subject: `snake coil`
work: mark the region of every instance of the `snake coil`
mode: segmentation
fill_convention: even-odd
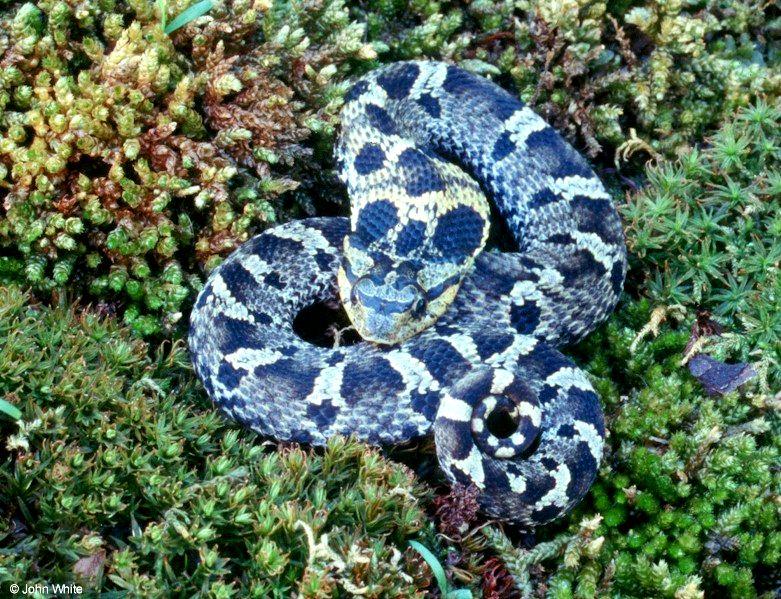
[[[398,444],[433,432],[439,461],[449,480],[477,486],[484,511],[531,528],[557,518],[578,503],[594,480],[602,454],[605,430],[599,401],[584,373],[556,348],[583,338],[611,313],[620,294],[626,270],[625,247],[620,222],[611,199],[584,159],[536,114],[498,86],[454,66],[433,62],[402,62],[376,70],[358,81],[347,96],[336,160],[352,201],[352,218],[315,218],[291,222],[268,230],[246,242],[211,273],[193,308],[189,341],[195,368],[211,399],[230,416],[262,434],[277,439],[322,445],[333,434],[352,435],[373,444]],[[340,298],[359,331],[375,341],[330,348],[313,345],[297,335],[292,322],[303,308]],[[482,251],[487,231],[486,197],[494,204],[518,246],[515,252]],[[409,328],[394,342],[395,330]]]

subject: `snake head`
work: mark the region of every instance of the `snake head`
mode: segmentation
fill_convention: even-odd
[[[391,344],[399,343],[417,333],[422,322],[426,322],[428,302],[425,291],[418,280],[414,266],[408,262],[393,262],[379,258],[364,274],[356,277],[349,267],[340,269],[338,278],[345,308],[354,326],[363,338],[376,343]]]
[[[360,210],[351,232],[345,239],[341,266],[337,277],[340,296],[346,312],[356,330],[364,339],[381,344],[397,344],[409,339],[433,324],[446,310],[453,301],[464,278],[471,270],[476,256],[485,244],[488,231],[488,206],[480,204],[476,208],[455,202],[444,196],[437,206],[425,206],[420,216],[431,215],[428,221],[407,216],[399,218],[396,207],[386,200],[369,203]]]

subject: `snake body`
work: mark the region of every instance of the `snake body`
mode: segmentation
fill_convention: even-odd
[[[531,527],[551,521],[577,504],[593,482],[602,456],[605,428],[599,401],[585,374],[556,348],[581,340],[612,311],[620,294],[626,270],[626,254],[621,225],[611,199],[584,159],[534,112],[496,85],[454,66],[433,62],[401,62],[373,71],[354,84],[346,99],[335,157],[353,203],[352,218],[312,218],[280,225],[251,238],[211,273],[193,308],[189,341],[195,368],[212,400],[229,415],[267,437],[319,445],[335,434],[353,435],[372,444],[399,444],[434,432],[439,462],[449,480],[478,487],[481,507],[491,515]],[[415,331],[394,345],[368,342],[330,348],[308,343],[295,332],[293,321],[303,308],[340,297],[354,323],[361,320],[348,289],[364,280],[350,275],[366,261],[381,265],[387,256],[422,278],[414,282],[431,301],[411,304]],[[518,245],[517,252],[481,251],[486,233],[484,197],[495,206]],[[403,303],[405,289],[395,275],[370,283],[375,307]],[[496,430],[497,414],[514,424],[508,431]]]

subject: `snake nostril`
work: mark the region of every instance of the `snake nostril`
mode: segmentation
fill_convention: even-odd
[[[422,285],[419,282],[415,281],[414,285],[416,289],[419,294],[418,300],[419,304],[416,308],[416,311],[421,314],[425,313],[428,308],[428,300],[426,292]]]

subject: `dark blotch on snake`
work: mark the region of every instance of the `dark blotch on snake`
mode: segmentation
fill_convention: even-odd
[[[597,261],[593,254],[588,249],[578,249],[573,252],[570,260],[562,263],[559,267],[559,271],[564,280],[563,285],[567,287],[584,278],[587,274],[596,279],[601,278],[606,272],[606,268],[601,262]]]
[[[369,103],[365,108],[366,115],[370,125],[381,133],[388,135],[396,134],[397,130],[393,121],[387,111],[380,107]]]
[[[253,372],[255,379],[262,381],[267,388],[278,394],[293,397],[306,397],[313,391],[315,381],[320,372],[313,368],[308,369],[302,368],[300,362],[290,358],[285,358],[277,361],[272,364],[265,364],[256,366]]]
[[[224,331],[224,334],[220,338],[219,348],[222,353],[226,355],[243,348],[264,348],[265,344],[256,341],[257,337],[256,333],[258,325],[265,326],[271,324],[272,320],[267,314],[259,313],[254,316],[255,323],[251,323],[245,320],[232,317],[222,314],[219,322],[214,322],[215,330]]]
[[[419,74],[420,70],[418,66],[410,63],[406,63],[385,72],[377,78],[377,82],[387,94],[389,98],[396,99],[401,99],[407,96]]]
[[[537,521],[542,522],[546,522],[557,517],[561,512],[561,507],[554,504],[550,504],[533,512],[533,516]]]
[[[369,83],[364,80],[358,82],[354,85],[352,87],[345,96],[345,102],[351,102],[358,99],[362,95],[369,89]]]
[[[285,289],[286,285],[281,279],[279,272],[274,272],[267,274],[264,278],[264,282],[268,285],[276,288],[281,290]]]
[[[513,327],[521,334],[533,334],[540,323],[541,309],[536,303],[531,300],[527,300],[522,306],[515,305],[511,307],[510,314],[510,320]]]
[[[406,192],[412,197],[418,197],[428,192],[441,191],[445,189],[444,183],[432,159],[419,149],[407,148],[398,156],[398,164],[404,175],[404,184]]]
[[[274,263],[292,254],[296,254],[302,252],[304,248],[300,242],[290,239],[269,234],[262,244],[258,242],[258,237],[254,238],[247,242],[250,247],[246,248],[246,253],[255,255],[261,261]],[[220,273],[228,262],[227,260],[220,268]]]
[[[399,255],[409,255],[424,244],[425,238],[426,222],[415,220],[411,220],[402,228],[397,237],[397,250]]]
[[[578,434],[576,430],[572,424],[565,424],[560,426],[557,430],[556,435],[561,438],[574,438]]]
[[[561,197],[549,188],[546,187],[534,193],[531,198],[528,205],[530,209],[536,209],[541,208],[555,202],[559,201]]]
[[[592,177],[592,171],[585,161],[567,145],[557,132],[552,127],[546,127],[538,131],[534,131],[525,140],[525,151],[535,156],[535,159],[548,174],[555,179],[576,176],[588,178]]]
[[[330,401],[325,401],[319,405],[311,404],[307,406],[307,417],[313,420],[313,421],[321,430],[331,426],[335,421],[339,411]]]
[[[379,200],[368,203],[360,213],[356,223],[356,233],[364,243],[369,244],[386,235],[390,229],[394,227],[399,221],[397,209],[395,205],[389,200]]]
[[[472,367],[451,344],[444,339],[434,339],[425,347],[425,351],[421,348],[417,346],[410,347],[408,350],[411,355],[426,364],[429,372],[438,382],[442,383],[450,379],[459,372],[466,372]]]
[[[457,67],[448,66],[446,76],[442,86],[445,91],[457,95],[465,95],[479,99],[494,116],[501,121],[505,121],[524,105],[520,101],[484,79]]]
[[[344,368],[340,393],[348,406],[356,405],[365,397],[370,397],[375,394],[381,394],[390,395],[401,392],[404,388],[404,383],[400,374],[384,359],[377,359],[372,364],[348,363]]]
[[[517,148],[511,138],[512,133],[508,131],[504,131],[497,139],[494,144],[491,157],[494,162],[498,162],[502,160],[512,153]]]
[[[590,472],[597,473],[598,465],[587,442],[583,441],[576,445],[573,451],[574,455],[571,461],[570,469],[579,472]],[[578,497],[586,493],[593,480],[588,477],[579,477],[573,476],[570,481],[567,490],[568,497]]]
[[[623,264],[620,262],[616,262],[613,266],[611,270],[611,275],[610,280],[611,284],[614,294],[619,295],[623,289],[623,285],[625,276]]]
[[[427,419],[431,421],[435,418],[436,413],[439,406],[440,397],[438,392],[434,391],[423,392],[413,391],[411,394],[411,406],[416,412],[421,414]]]
[[[385,154],[378,144],[366,143],[361,149],[356,156],[354,162],[355,171],[362,175],[368,175],[378,170],[383,166],[385,158]]]
[[[247,374],[247,371],[233,368],[230,364],[223,362],[219,367],[217,374],[217,380],[223,385],[229,388],[233,388],[238,386],[243,376]]]
[[[418,100],[418,104],[423,108],[428,115],[435,119],[439,118],[441,114],[441,106],[438,100],[428,93],[423,93]]]
[[[578,229],[583,232],[596,234],[605,241],[612,244],[621,243],[623,238],[618,218],[614,211],[610,198],[595,198],[579,195],[572,198],[571,203],[573,210],[578,216]]]
[[[515,338],[512,334],[488,330],[484,332],[476,332],[472,337],[479,357],[484,361],[493,355],[503,352],[511,346]]]
[[[446,259],[472,255],[480,247],[484,233],[485,221],[483,217],[470,206],[459,206],[440,216],[432,240],[434,246]]]

